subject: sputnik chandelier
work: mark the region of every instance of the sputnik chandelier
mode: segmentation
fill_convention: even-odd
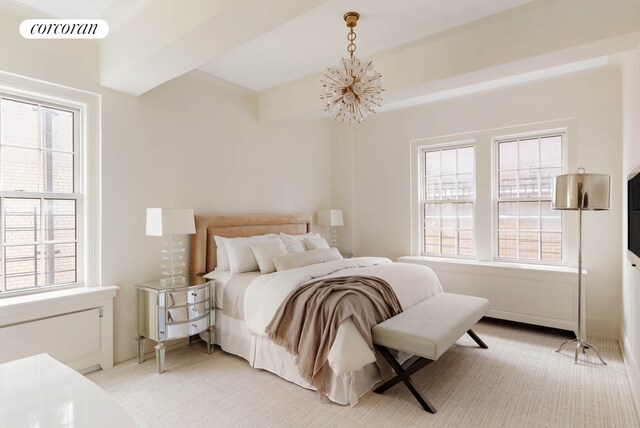
[[[381,85],[381,74],[374,70],[371,61],[367,62],[361,61],[354,56],[356,48],[355,42],[356,36],[354,29],[360,16],[357,12],[348,12],[343,16],[347,26],[350,30],[347,36],[349,43],[347,50],[350,55],[349,59],[342,59],[339,64],[332,68],[328,68],[322,79],[323,89],[321,97],[325,102],[325,110],[336,114],[335,119],[347,123],[362,122],[367,115],[375,112],[375,108],[380,106],[382,101],[381,94],[384,90]]]

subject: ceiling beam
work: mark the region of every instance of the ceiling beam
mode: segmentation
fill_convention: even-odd
[[[320,5],[329,0],[189,0],[189,7],[184,7],[184,2],[172,0],[118,0],[101,16],[110,24],[110,34],[100,42],[100,84],[106,87],[137,96],[163,83],[198,67],[219,55],[245,43]]]
[[[384,105],[380,111],[409,106],[465,94],[452,90],[464,87],[475,92],[520,82],[512,76],[522,76],[521,82],[550,76],[542,70],[552,69],[559,74],[575,71],[580,67],[595,66],[601,62],[588,60],[638,47],[640,30],[640,2],[624,0],[556,0],[538,2],[432,37],[404,49],[373,57],[374,68],[382,74]],[[291,117],[317,117],[323,112],[319,96],[321,89],[319,74],[260,93],[258,104],[258,116],[261,121],[280,120]]]

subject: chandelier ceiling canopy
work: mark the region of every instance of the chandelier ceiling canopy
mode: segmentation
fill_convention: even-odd
[[[346,123],[362,122],[369,113],[374,113],[376,108],[381,106],[382,99],[381,94],[384,90],[381,85],[381,74],[375,71],[371,61],[367,62],[361,61],[355,57],[356,47],[355,43],[356,35],[354,29],[360,16],[357,12],[348,12],[343,16],[349,31],[347,37],[349,44],[347,48],[351,58],[341,60],[336,66],[327,69],[321,81],[323,86],[321,98],[325,103],[325,110],[334,113],[336,120]]]

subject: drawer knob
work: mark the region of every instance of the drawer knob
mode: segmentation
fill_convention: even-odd
[[[196,293],[195,291],[190,294],[195,297],[197,296],[197,291]]]
[[[197,312],[197,308],[196,307],[192,307],[192,311],[195,312]]]
[[[197,327],[197,324],[196,323],[192,323],[192,327],[195,327],[193,328]]]

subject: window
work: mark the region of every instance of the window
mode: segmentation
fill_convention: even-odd
[[[562,212],[550,209],[554,177],[562,173],[563,161],[563,145],[564,133],[551,133],[523,138],[503,139],[496,142],[497,164],[497,259],[532,262],[559,263],[563,261]]]
[[[423,241],[422,250],[423,254],[469,257],[474,255],[475,250],[474,241],[474,219],[475,185],[474,169],[475,159],[475,148],[469,144],[445,147],[437,149],[423,148],[421,155],[423,191],[422,200],[422,217]]]
[[[80,211],[83,201],[79,176],[80,157],[78,151],[79,122],[77,109],[26,98],[0,95],[0,260],[0,292],[32,290],[54,286],[73,284],[80,281],[78,255],[81,242],[78,231],[82,229]]]

